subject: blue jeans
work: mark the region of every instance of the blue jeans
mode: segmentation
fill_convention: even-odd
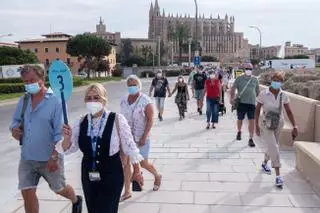
[[[218,123],[219,115],[219,99],[217,98],[209,98],[207,97],[206,101],[207,105],[207,109],[206,113],[207,117],[207,122],[210,123]]]

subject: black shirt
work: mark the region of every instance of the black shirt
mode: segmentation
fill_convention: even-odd
[[[166,78],[162,77],[163,78],[157,78],[157,77],[153,79],[152,84],[152,85],[155,89],[154,93],[154,97],[166,97],[166,89],[168,85],[168,80]]]
[[[207,78],[206,74],[204,73],[197,73],[194,75],[194,79],[195,87],[194,89],[199,90],[201,90],[205,88],[205,82]]]

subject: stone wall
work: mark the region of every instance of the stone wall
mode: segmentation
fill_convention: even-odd
[[[320,100],[320,72],[319,72],[315,70],[307,70],[301,71],[296,70],[292,71],[286,71],[285,74],[285,80],[282,87],[286,91],[306,97],[318,100]],[[260,83],[264,85],[270,85],[271,81],[271,77],[274,72],[275,71],[269,71],[261,74],[260,75]]]

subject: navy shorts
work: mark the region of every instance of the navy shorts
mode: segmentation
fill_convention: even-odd
[[[248,119],[248,120],[252,120],[255,119],[255,109],[256,109],[255,105],[250,104],[246,104],[240,103],[238,108],[237,113],[238,120],[243,120],[245,119],[245,115],[247,115]]]

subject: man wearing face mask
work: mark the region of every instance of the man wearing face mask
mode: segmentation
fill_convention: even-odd
[[[203,106],[204,96],[205,82],[207,78],[207,76],[205,72],[203,71],[203,67],[199,67],[198,71],[197,72],[194,76],[193,83],[193,87],[195,90],[195,97],[197,101],[197,105],[198,109],[197,110],[200,115],[202,115],[202,110]]]
[[[166,94],[167,90],[169,94],[168,93],[169,97],[171,94],[169,84],[167,78],[163,76],[162,70],[158,70],[158,71],[155,78],[153,80],[150,88],[149,95],[150,97],[154,88],[154,96],[156,104],[158,111],[158,119],[161,121],[163,121],[164,104],[165,102]]]
[[[255,107],[256,102],[256,98],[259,93],[259,84],[258,79],[252,76],[252,71],[253,67],[251,63],[243,64],[241,68],[243,69],[245,73],[237,78],[234,83],[231,89],[231,104],[235,106],[235,102],[238,102],[237,106],[237,128],[238,130],[236,138],[238,141],[242,140],[242,129],[243,121],[246,115],[249,121],[248,129],[249,131],[249,141],[248,143],[250,147],[255,147],[255,144],[253,140],[254,129]],[[235,93],[236,89],[238,93],[235,99]]]
[[[82,210],[82,196],[76,196],[73,188],[65,183],[64,170],[64,163],[63,156],[56,151],[55,145],[63,139],[62,129],[63,125],[62,120],[62,108],[60,100],[53,94],[52,90],[45,87],[45,81],[44,70],[40,67],[32,65],[26,65],[21,70],[21,74],[27,94],[21,98],[17,106],[10,129],[14,138],[20,142],[21,148],[21,155],[18,172],[19,180],[19,185],[24,201],[25,213],[39,213],[39,203],[36,194],[36,189],[40,179],[42,177],[47,181],[51,189],[56,193],[72,201],[73,205],[72,209],[72,213],[80,213]]]

